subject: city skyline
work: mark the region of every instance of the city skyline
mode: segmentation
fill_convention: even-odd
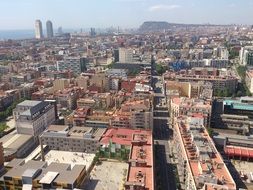
[[[54,2],[47,0],[39,0],[35,3],[31,0],[24,0],[21,2],[16,0],[1,2],[2,10],[0,14],[0,30],[33,29],[34,20],[39,19],[44,23],[48,20],[51,20],[57,27],[62,26],[65,28],[74,28],[72,29],[93,27],[100,28],[104,28],[112,26],[119,26],[123,28],[137,28],[145,21],[166,21],[171,23],[204,24],[208,23],[213,24],[246,24],[251,25],[252,23],[249,18],[253,18],[252,6],[253,8],[253,2],[249,0],[241,0],[240,3],[235,0],[215,0],[211,2],[205,0],[201,1],[197,0],[189,0],[191,1],[182,0],[109,0],[101,2],[99,0],[95,0],[91,2],[78,0],[70,1],[54,0]],[[12,7],[12,12],[8,11],[10,7]]]

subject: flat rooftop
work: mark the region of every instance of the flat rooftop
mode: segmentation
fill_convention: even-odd
[[[37,105],[41,103],[41,101],[27,100],[24,101],[18,104],[18,106],[23,106],[32,107]]]
[[[45,132],[44,131],[42,136],[52,137],[56,137],[75,138],[81,139],[85,138],[88,138],[96,140],[100,140],[106,129],[102,128],[95,128],[97,129],[90,127],[79,127],[77,126],[70,128],[68,126],[64,125],[50,125],[46,131]]]
[[[24,176],[32,178],[34,178],[40,182],[41,183],[46,184],[50,184],[53,182],[64,184],[62,183],[74,184],[76,180],[80,175],[86,169],[86,165],[74,165],[72,168],[70,164],[58,163],[49,163],[41,161],[34,161],[32,160],[25,163],[23,162],[16,162],[11,169],[7,171],[8,172],[2,176],[1,181],[6,178],[12,177],[21,178]]]
[[[126,178],[128,167],[128,163],[114,162],[103,161],[100,165],[96,165],[91,172],[89,181],[88,179],[84,187],[85,190],[116,190],[123,189],[124,185],[124,179]]]
[[[153,190],[153,183],[152,168],[144,167],[130,167],[129,170],[128,175],[128,179],[126,183],[127,184],[139,184],[139,186],[143,186],[146,188],[144,189]]]
[[[148,136],[147,140],[148,140],[150,145],[151,141],[150,135],[152,135],[152,132],[148,130],[138,130],[123,128],[109,128],[104,134],[101,139],[100,141],[102,145],[103,144],[107,145],[111,142],[116,143],[114,144],[128,145],[130,146],[132,142],[134,133],[135,134],[139,134],[146,135]]]
[[[203,177],[208,176],[212,176],[216,179],[224,182],[222,186],[227,187],[230,189],[236,189],[235,183],[222,159],[209,135],[204,127],[200,125],[193,123],[189,123],[186,121],[179,119],[178,124],[176,128],[179,133],[181,137],[182,144],[183,144],[192,173],[195,179],[195,183],[197,183],[197,179]],[[209,169],[212,168],[212,170]]]
[[[236,100],[228,99],[224,100],[223,103],[224,105],[229,106],[232,108],[230,109],[235,109],[244,110],[253,111],[253,106],[252,99],[250,98],[243,98],[239,99],[234,99]]]
[[[85,165],[87,170],[90,166],[91,166],[92,162],[95,157],[95,154],[82,153],[78,152],[71,152],[54,150],[50,150],[45,156],[45,161],[49,162],[47,163],[49,164],[54,162],[57,163],[61,163],[70,164],[72,168],[76,165]]]

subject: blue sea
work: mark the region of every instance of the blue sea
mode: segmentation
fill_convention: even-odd
[[[35,37],[35,33],[34,30],[30,29],[32,30],[0,30],[0,41],[5,40],[11,39],[15,40],[24,39],[30,39]],[[64,29],[64,32],[68,32],[71,33],[76,32],[79,30],[73,29]],[[46,31],[43,31],[44,34],[46,34]]]
[[[34,38],[34,30],[0,30],[0,40],[15,39],[13,40],[18,39],[25,39]]]

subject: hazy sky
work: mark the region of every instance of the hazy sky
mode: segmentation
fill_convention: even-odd
[[[71,28],[108,27],[112,26],[129,27],[137,27],[145,21],[164,21],[182,23],[195,23],[230,24],[234,23],[239,24],[253,24],[253,0],[0,0],[0,30],[9,29],[34,29],[34,22],[37,18],[42,20],[44,28],[46,20],[50,19],[53,23],[55,27],[61,26],[64,28]]]

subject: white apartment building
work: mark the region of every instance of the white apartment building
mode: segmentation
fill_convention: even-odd
[[[18,135],[19,134],[25,134],[29,135],[38,136],[51,124],[55,121],[55,107],[48,102],[44,101],[35,101],[25,100],[16,106],[16,107],[13,111],[14,118],[16,122],[16,127]]]
[[[240,64],[243,65],[253,65],[253,46],[244,46],[246,47],[242,47],[240,51]]]
[[[40,20],[36,20],[35,23],[35,38],[37,39],[39,39],[43,38],[43,34],[42,23]]]

